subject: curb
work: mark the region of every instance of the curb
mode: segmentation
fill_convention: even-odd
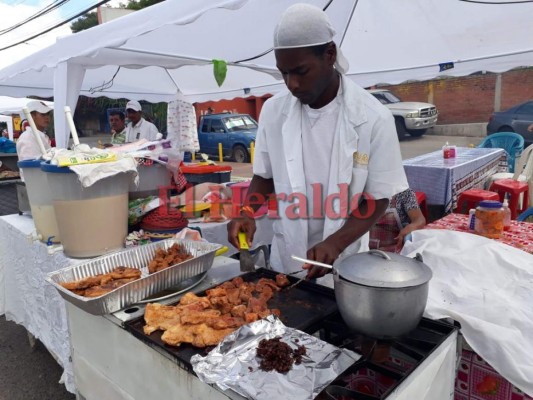
[[[427,135],[451,136],[472,137],[484,137],[487,135],[486,131],[487,123],[471,123],[467,124],[459,124],[441,125],[437,125],[433,128],[429,128],[426,132]]]

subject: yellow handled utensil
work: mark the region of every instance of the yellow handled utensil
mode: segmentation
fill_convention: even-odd
[[[240,270],[243,272],[251,272],[255,271],[255,264],[252,256],[249,250],[250,250],[245,232],[239,232],[238,236],[240,253],[239,255],[240,265]]]
[[[219,256],[226,253],[227,251],[228,253],[229,248],[226,246],[224,246],[222,247],[215,252],[215,257]]]

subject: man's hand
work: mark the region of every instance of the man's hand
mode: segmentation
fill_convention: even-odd
[[[234,246],[238,249],[240,248],[239,244],[238,235],[239,232],[245,232],[247,238],[248,244],[251,248],[253,240],[254,235],[256,230],[256,224],[255,219],[247,216],[243,216],[232,219],[229,223],[227,227],[228,233],[228,241]]]
[[[316,261],[331,265],[338,257],[342,251],[338,246],[333,243],[333,241],[329,241],[326,239],[313,247],[307,251],[307,258]],[[321,277],[332,271],[330,269],[309,264],[305,264],[302,268],[308,270],[306,277],[306,279],[311,279]]]

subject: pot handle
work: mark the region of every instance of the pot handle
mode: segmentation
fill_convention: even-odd
[[[423,258],[421,254],[420,253],[416,253],[415,257],[413,258],[416,260],[420,262],[423,262]]]
[[[389,255],[384,252],[380,250],[374,249],[367,251],[371,254],[375,254],[380,256],[385,259],[390,261],[391,259]]]

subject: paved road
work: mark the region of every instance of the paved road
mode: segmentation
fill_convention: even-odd
[[[66,391],[63,385],[58,383],[62,370],[42,344],[38,343],[34,349],[30,348],[25,329],[11,322],[7,322],[4,317],[0,317],[0,400],[73,400],[75,397]],[[478,145],[482,138],[470,137],[449,137],[429,135],[419,138],[408,138],[401,142],[402,159],[411,158],[425,153],[440,149],[447,141],[451,144],[466,147],[470,144]],[[232,176],[243,177],[252,177],[251,164],[226,163],[233,166]]]
[[[419,155],[441,149],[443,145],[447,142],[451,145],[455,145],[461,147],[467,147],[472,144],[477,146],[483,138],[481,137],[464,137],[448,136],[426,135],[420,138],[412,138],[408,137],[404,140],[400,142],[402,157],[404,159],[412,158]],[[240,164],[227,162],[226,165],[231,165],[233,169],[232,174],[234,178],[239,177],[250,178],[252,175],[252,168],[250,164]]]

